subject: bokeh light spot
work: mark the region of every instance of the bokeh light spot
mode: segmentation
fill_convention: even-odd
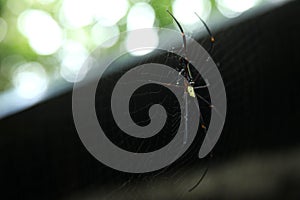
[[[47,74],[46,73],[43,67],[39,63],[35,62],[30,62],[32,63],[27,63],[20,66],[18,68],[14,73],[13,79],[13,83],[18,95],[23,98],[28,99],[33,99],[41,96],[46,91],[48,84]]]
[[[134,5],[130,10],[127,17],[127,29],[128,31],[136,29],[147,28],[152,28],[155,21],[155,12],[151,5],[150,5],[147,3],[138,3]]]
[[[4,19],[0,17],[0,42],[5,38],[7,31],[7,24],[5,20]]]
[[[258,4],[260,0],[244,0],[240,1],[230,0],[216,0],[218,10],[226,17],[231,18],[239,16],[240,14],[249,9],[253,7]]]
[[[144,55],[149,53],[153,51],[158,46],[159,42],[158,34],[156,30],[152,29],[144,29],[142,35],[140,31],[136,31],[128,32],[126,39],[126,48],[127,50],[131,55],[138,56]]]
[[[86,1],[78,0],[64,0],[61,7],[59,15],[62,25],[68,28],[80,28],[87,25],[91,24],[93,21],[93,4],[92,6],[93,1],[91,0],[84,0]]]
[[[32,1],[26,1],[22,0],[24,1],[16,0],[7,0],[6,4],[8,8],[13,14],[18,15],[25,10],[32,6]]]
[[[62,43],[63,39],[63,35],[61,29],[57,23],[47,12],[39,10],[26,10],[19,16],[18,21],[18,27],[20,31],[24,36],[28,38],[31,47],[37,54],[44,55],[49,55],[55,53],[60,47]]]
[[[199,20],[195,14],[195,11],[203,20],[207,20],[210,14],[212,6],[211,7],[211,2],[206,0],[188,0],[190,1],[182,0],[175,0],[173,4],[173,12],[179,22],[184,24],[191,25],[199,22]]]
[[[127,0],[92,0],[92,4],[94,9],[93,12],[96,19],[99,23],[105,26],[110,26],[114,25],[121,19],[125,16],[129,7],[129,4]]]
[[[89,53],[85,47],[82,44],[75,41],[67,41],[64,45],[64,46],[61,53],[60,51],[60,56],[62,61],[61,64],[60,74],[66,81],[70,82],[74,82],[82,80],[86,74],[83,73],[79,74],[79,72],[84,63],[87,58]]]
[[[50,4],[55,2],[57,0],[37,0],[39,3],[44,4]]]
[[[93,42],[97,45],[107,48],[113,46],[118,41],[120,33],[118,26],[115,25],[111,26],[104,26],[99,23],[95,25],[94,25],[91,31],[91,34]]]

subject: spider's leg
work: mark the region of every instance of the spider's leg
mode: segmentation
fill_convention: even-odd
[[[211,152],[209,155],[208,159],[208,163],[207,166],[206,166],[204,171],[202,175],[196,184],[190,189],[189,188],[189,192],[191,192],[198,187],[203,180],[207,173],[210,166],[210,162],[213,157],[213,153]]]
[[[188,98],[187,93],[188,92],[184,91],[184,95],[185,107],[184,111],[185,115],[184,113],[185,129],[183,143],[185,145],[187,141],[188,137],[188,111],[189,113],[188,108]]]
[[[191,192],[200,185],[200,184],[203,180],[206,175],[208,170],[208,166],[207,165],[204,172],[196,184],[190,189],[187,191]]]
[[[186,38],[184,31],[182,27],[178,21],[172,13],[168,10],[167,11],[174,20],[179,28],[181,32],[183,41],[184,55],[185,56],[187,55],[187,51]],[[187,64],[184,67],[185,70],[188,77],[190,83],[194,81],[193,80],[189,65],[189,62],[186,56],[184,59],[187,60]]]
[[[178,21],[172,13],[168,10],[167,11],[174,20],[179,28],[181,32],[183,40],[184,53],[185,52],[186,54],[186,37],[182,27]]]
[[[210,39],[211,46],[210,47],[208,51],[208,52],[210,56],[214,48],[215,38],[212,33],[208,26],[202,18],[195,12],[195,14],[199,19],[204,26],[209,35]],[[200,74],[197,74],[196,78],[193,80],[195,81],[199,78]]]
[[[196,15],[202,23],[207,31],[210,37],[210,39],[211,45],[209,50],[208,51],[209,54],[211,54],[214,47],[215,39],[211,31],[208,26],[202,18],[195,12]]]
[[[209,155],[208,160],[209,158],[207,166],[205,167],[204,171],[199,179],[193,187],[188,190],[188,192],[191,192],[199,186],[205,177],[208,171],[210,163],[210,159],[212,158],[212,153],[210,153],[210,157]],[[203,117],[201,113],[202,112],[198,112],[200,113],[200,121],[201,127],[204,131],[204,135],[206,136],[207,132],[207,127],[205,125]],[[196,95],[199,96],[201,95]]]

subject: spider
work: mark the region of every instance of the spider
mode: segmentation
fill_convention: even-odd
[[[190,64],[189,60],[187,56],[187,47],[186,36],[182,27],[178,21],[172,13],[168,10],[167,11],[176,23],[182,35],[183,42],[184,58],[182,56],[179,60],[181,68],[182,67],[179,71],[179,75],[183,75],[186,79],[184,81],[184,89],[185,87],[184,98],[186,103],[185,110],[185,119],[187,119],[188,112],[187,101],[187,95],[189,95],[194,98],[198,97],[206,103],[211,108],[213,108],[213,105],[198,94],[194,91],[197,89],[205,88],[209,86],[209,84],[199,86],[195,86],[196,81],[199,77],[200,76],[199,72],[194,78],[190,68]],[[214,47],[215,39],[212,33],[207,25],[201,17],[195,12],[195,14],[199,19],[204,26],[209,35],[210,43],[210,49],[209,47],[208,52],[210,55],[212,51]],[[208,170],[208,165],[197,183],[189,190],[189,192],[193,191],[202,181],[204,178]],[[204,131],[205,135],[206,133],[206,129],[207,129],[202,116],[200,112],[200,121],[201,127]],[[188,132],[187,128],[187,121],[184,122],[186,122],[185,130],[186,136]],[[210,159],[212,156],[212,154],[210,154]]]

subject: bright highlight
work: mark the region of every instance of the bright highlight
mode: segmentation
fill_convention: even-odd
[[[63,39],[63,35],[61,29],[55,20],[47,13],[43,11],[39,10],[26,10],[19,16],[18,21],[18,27],[20,31],[24,36],[28,38],[31,47],[37,54],[44,55],[49,55],[55,53],[60,47],[62,43]]]

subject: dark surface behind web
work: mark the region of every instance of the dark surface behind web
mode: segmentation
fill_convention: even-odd
[[[226,88],[228,105],[226,123],[221,137],[214,150],[215,164],[248,152],[276,151],[296,147],[300,144],[298,127],[300,116],[300,109],[298,103],[300,99],[299,90],[300,82],[299,75],[300,70],[298,61],[299,57],[299,14],[300,2],[296,1],[258,16],[254,16],[237,24],[221,29],[216,34],[216,45],[212,56],[216,63],[220,63],[219,69],[222,75]],[[90,155],[82,144],[76,132],[72,117],[71,91],[65,94],[42,103],[32,108],[6,118],[0,121],[0,173],[1,193],[2,197],[50,199],[61,197],[80,190],[114,183],[117,184],[136,177],[132,175],[115,171],[101,164]],[[198,161],[196,151],[191,153],[188,164],[182,168],[189,168],[192,163]],[[300,183],[294,183],[295,188],[299,187]]]

